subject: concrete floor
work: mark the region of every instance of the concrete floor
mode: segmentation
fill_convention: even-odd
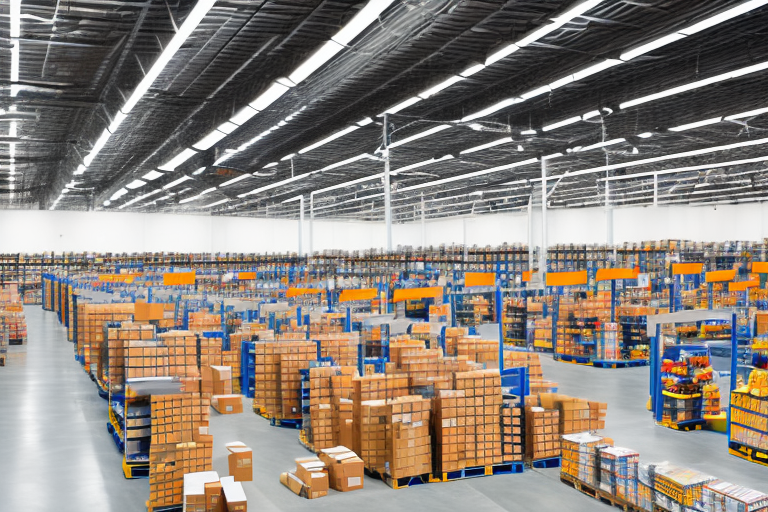
[[[3,510],[111,511],[120,512],[144,511],[149,488],[146,480],[124,480],[120,465],[121,458],[106,430],[107,405],[72,357],[72,348],[54,314],[37,307],[26,308],[30,345],[9,355],[9,366],[0,369],[0,493]],[[239,440],[254,448],[254,481],[243,483],[252,510],[359,510],[382,511],[410,509],[494,511],[524,509],[541,511],[589,511],[607,507],[559,483],[559,469],[527,471],[523,474],[488,477],[393,491],[380,481],[366,478],[364,491],[331,494],[326,498],[311,501],[298,498],[279,483],[279,473],[294,468],[293,459],[309,453],[298,444],[297,431],[270,427],[266,421],[250,413],[250,400],[244,401],[244,414],[223,416],[212,411],[211,424],[214,437],[214,469],[223,475],[227,473],[226,442]],[[669,461],[714,474],[720,478],[768,492],[768,469],[728,455],[725,435],[707,432],[682,433],[654,426],[645,407],[648,385],[648,368],[608,370],[565,364],[542,358],[546,378],[559,382],[562,393],[609,402],[606,435],[614,438],[617,445],[637,449],[645,461]]]

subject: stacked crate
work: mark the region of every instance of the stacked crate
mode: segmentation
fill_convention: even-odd
[[[280,355],[280,380],[281,414],[280,419],[299,419],[302,415],[300,394],[301,384],[301,377],[300,370],[309,368],[310,361],[317,360],[317,348],[315,343],[310,341],[297,341],[281,344],[290,347]]]
[[[169,351],[167,347],[161,345],[156,341],[150,341],[128,340],[125,346],[125,374],[128,379],[152,377],[166,377],[170,375],[169,370]]]
[[[386,400],[381,399],[365,400],[361,402],[354,401],[354,409],[355,417],[353,425],[355,447],[353,451],[359,455],[368,470],[382,475],[387,472],[387,427],[388,409]]]
[[[193,394],[178,394],[176,395],[153,395],[151,403],[151,439],[149,469],[150,497],[147,506],[149,512],[155,509],[181,505],[183,494],[183,475],[189,473],[212,470],[212,436],[208,434],[209,408],[209,401]]]
[[[235,349],[229,350],[222,350],[221,355],[222,362],[221,363],[222,366],[228,366],[231,368],[233,393],[240,394],[241,360],[240,356],[241,352],[239,343],[237,344]]]
[[[637,503],[638,497],[638,488],[637,483],[638,475],[639,453],[625,448],[615,447],[607,447],[600,450],[600,489],[628,503]]]
[[[343,334],[333,335],[329,334],[321,335],[314,339],[319,339],[321,347],[321,357],[328,357],[332,358],[334,364],[340,366],[353,366],[357,364],[359,339],[358,333],[345,333]]]
[[[559,413],[557,410],[549,410],[538,407],[527,406],[525,411],[526,429],[526,459],[534,461],[544,459],[560,456]]]
[[[77,352],[86,372],[91,372],[91,364],[96,371],[98,358],[104,338],[104,324],[108,322],[120,322],[132,319],[134,307],[133,303],[125,304],[119,303],[113,304],[84,304],[81,309],[82,313],[78,321]]]
[[[466,464],[466,395],[464,391],[450,390],[441,390],[437,393],[434,403],[435,414],[434,423],[435,439],[434,466],[437,474],[464,469]]]
[[[682,468],[671,464],[659,465],[655,468],[653,477],[654,495],[654,503],[667,510],[677,510],[685,507],[692,508],[702,500],[702,492],[704,485],[716,479],[712,477],[691,469]]]
[[[399,478],[431,474],[432,470],[430,424],[430,401],[419,396],[403,396],[387,400],[386,410],[387,414],[387,436],[386,440],[387,452],[386,460],[388,469],[387,473],[393,478]]]
[[[157,337],[161,344],[168,348],[169,362],[169,375],[180,377],[199,377],[200,373],[198,363],[198,343],[196,334],[190,331],[178,330],[158,334]]]
[[[499,368],[499,342],[492,340],[484,340],[470,337],[466,337],[458,340],[457,353],[459,357],[463,357],[469,360],[480,364],[484,364],[486,368]]]
[[[199,340],[200,341],[199,360],[200,367],[222,366],[222,338],[218,337],[211,337],[201,336]]]
[[[506,463],[509,462],[520,462],[524,460],[525,450],[525,439],[523,409],[519,407],[514,407],[512,404],[504,403],[501,409],[502,445],[502,461]]]
[[[317,451],[334,446],[332,406],[333,402],[333,389],[331,383],[331,377],[336,373],[336,369],[332,367],[309,368],[310,396],[310,440],[316,452]]]
[[[255,386],[253,404],[254,410],[262,408],[269,417],[278,417],[282,410],[280,390],[280,357],[285,344],[269,341],[254,342],[254,353],[255,369],[254,374]]]
[[[500,409],[502,404],[501,385],[499,370],[479,370],[455,374],[455,389],[464,391],[466,398],[466,409],[467,427],[466,467],[484,466],[502,463],[502,458]]]
[[[561,475],[583,483],[592,488],[597,488],[600,481],[600,465],[599,452],[600,448],[612,445],[610,441],[602,437],[586,433],[562,435]]]
[[[367,440],[366,431],[363,421],[366,417],[370,422],[380,412],[378,403],[368,405],[371,410],[367,410],[363,402],[368,402],[409,395],[409,386],[408,377],[403,374],[375,374],[357,377],[352,380],[353,390],[352,394],[353,404],[353,445],[352,450],[366,460],[361,451],[363,442]]]
[[[149,341],[155,339],[155,329],[152,325],[123,322],[118,326],[106,327],[106,341],[105,348],[100,355],[98,375],[108,386],[113,392],[122,391],[125,380],[125,348],[128,341],[133,340]]]

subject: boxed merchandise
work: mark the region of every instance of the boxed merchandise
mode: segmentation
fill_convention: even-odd
[[[539,407],[527,406],[525,411],[526,429],[526,460],[536,460],[561,456],[560,455],[559,414],[558,410],[549,410]]]
[[[585,432],[576,434],[563,435],[561,439],[561,475],[571,479],[577,480],[591,487],[596,488],[600,481],[601,462],[599,457],[600,449],[612,446],[612,440]]]
[[[226,510],[226,506],[223,495],[223,488],[220,480],[218,481],[204,483],[205,491],[205,498],[206,512],[223,512]]]
[[[241,483],[235,481],[233,477],[229,476],[220,478],[222,488],[222,492],[227,508],[227,512],[247,512],[247,500]]]
[[[465,451],[466,467],[476,467],[502,463],[501,408],[502,403],[501,386],[501,380],[499,370],[490,369],[455,373],[455,389],[464,391],[466,399],[465,411],[466,441]]]
[[[691,469],[683,468],[670,464],[656,466],[653,474],[654,496],[655,503],[672,512],[678,512],[683,507],[692,507],[702,499],[702,492],[704,485],[716,479],[712,477]]]
[[[230,394],[228,395],[214,395],[211,399],[211,405],[215,410],[221,414],[235,414],[243,412],[241,395]]]
[[[637,503],[637,487],[639,454],[633,450],[617,447],[607,447],[600,449],[600,489],[628,503]]]
[[[765,512],[768,508],[768,495],[760,492],[737,485],[718,480],[707,484],[703,487],[701,504],[705,512]]]
[[[224,445],[230,453],[228,457],[229,475],[234,477],[235,481],[253,481],[252,457],[253,457],[252,449],[241,442],[232,442]]]
[[[212,386],[214,395],[228,395],[232,394],[232,383],[231,368],[227,366],[217,366],[214,365],[210,366],[211,370]]]
[[[206,502],[206,485],[210,483],[219,482],[219,474],[215,471],[198,472],[188,473],[183,475],[183,507],[185,512],[208,512],[209,508]]]
[[[324,462],[329,471],[329,484],[332,489],[342,492],[363,489],[364,473],[364,462],[355,453],[343,446],[336,446],[338,447],[324,449],[320,451],[319,456],[320,460]]]
[[[434,420],[435,444],[434,456],[436,472],[441,473],[460,470],[465,468],[466,460],[466,395],[464,390],[440,390],[434,401],[435,422]],[[460,420],[462,425],[458,426]]]
[[[502,435],[502,462],[520,462],[524,460],[525,450],[525,437],[524,428],[523,409],[505,401],[501,409]]]

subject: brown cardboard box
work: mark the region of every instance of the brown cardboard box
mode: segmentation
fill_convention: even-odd
[[[305,491],[306,487],[302,481],[292,472],[285,472],[280,474],[280,479],[281,483],[287,487],[293,492],[297,495],[302,496],[302,492]]]
[[[228,457],[229,475],[234,477],[235,481],[253,481],[252,456],[252,449],[241,442],[233,442],[225,445],[227,449],[230,453]]]
[[[220,478],[222,486],[224,498],[228,512],[247,512],[247,501],[241,482],[236,482],[232,476]]]
[[[186,512],[206,512],[207,505],[206,502],[206,484],[219,481],[219,475],[214,471],[207,471],[203,472],[192,472],[183,475],[183,504]]]
[[[213,390],[213,395],[227,395],[232,394],[232,375],[231,368],[227,366],[211,366]]]
[[[324,462],[329,472],[329,484],[332,489],[342,492],[346,492],[363,488],[364,462],[354,452],[343,446],[339,446],[334,448],[323,449],[319,454],[320,461]]]
[[[137,302],[134,306],[134,321],[141,321],[158,320],[163,319],[164,313],[164,304],[160,303],[143,303]]]
[[[307,487],[306,497],[311,499],[327,495],[329,487],[328,473],[324,463],[317,457],[304,457],[295,460],[297,466],[295,474]]]
[[[226,508],[222,494],[222,485],[220,481],[212,482],[205,483],[206,512],[224,512]]]
[[[221,414],[234,414],[243,412],[242,403],[242,396],[231,394],[229,395],[214,395],[211,400],[211,405],[215,410]]]

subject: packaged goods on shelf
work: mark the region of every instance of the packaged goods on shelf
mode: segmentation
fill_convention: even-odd
[[[752,371],[747,385],[731,392],[731,419],[730,440],[747,447],[765,452],[768,451],[768,371],[756,369]]]
[[[176,330],[158,334],[157,338],[160,343],[168,349],[169,361],[169,375],[180,377],[199,377],[200,373],[198,363],[198,344],[197,335],[190,331]]]
[[[467,443],[465,455],[467,467],[483,466],[502,463],[502,452],[501,423],[500,418],[502,401],[501,388],[501,378],[498,370],[490,369],[455,373],[455,389],[464,391],[467,399],[466,416],[474,419],[474,425],[470,420],[466,435]]]
[[[526,425],[525,429],[526,435],[526,460],[537,460],[561,456],[560,455],[559,412],[556,410],[547,410],[541,407],[527,406],[525,410],[525,415]]]
[[[533,345],[535,349],[550,351],[553,349],[552,333],[552,317],[547,318],[534,321],[534,338]]]
[[[317,348],[315,342],[292,342],[290,351],[280,354],[280,390],[282,406],[281,419],[293,419],[300,418],[302,413],[300,400],[301,376],[299,370],[308,369],[311,361],[316,360],[316,356]]]
[[[150,494],[147,508],[150,512],[155,508],[179,505],[183,504],[183,489],[184,475],[188,473],[211,471],[213,437],[208,432],[209,410],[209,401],[195,394],[177,394],[175,395],[153,395],[151,399],[151,442],[149,460],[149,472]]]
[[[98,359],[104,339],[104,324],[108,322],[120,322],[132,319],[134,305],[129,303],[91,304],[78,305],[78,316],[77,323],[78,327],[76,344],[77,354],[86,372],[91,372],[91,364],[94,370],[96,372]]]
[[[702,492],[701,507],[704,512],[729,512],[733,511],[742,512],[763,512],[768,510],[768,495],[757,491],[723,481],[719,480],[705,484]]]

